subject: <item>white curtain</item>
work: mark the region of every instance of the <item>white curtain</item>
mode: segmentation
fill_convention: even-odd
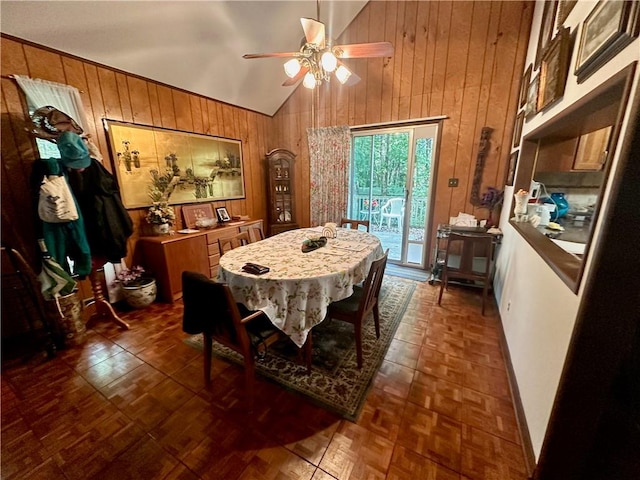
[[[28,104],[35,109],[46,106],[52,106],[68,115],[72,118],[86,131],[87,123],[79,90],[77,88],[67,85],[38,79],[34,79],[24,76],[14,75],[15,79],[24,92],[27,98]]]
[[[323,225],[328,222],[334,222],[339,223],[342,217],[346,215],[350,158],[350,130],[348,126],[336,126],[338,127],[307,128],[310,157],[310,220],[311,226]]]

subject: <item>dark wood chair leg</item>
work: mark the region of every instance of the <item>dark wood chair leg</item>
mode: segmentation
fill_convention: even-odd
[[[485,313],[485,306],[489,288],[489,282],[485,279],[485,284],[483,289],[482,304],[482,310],[481,312],[484,317]]]
[[[377,338],[380,338],[380,317],[378,305],[378,300],[376,300],[376,303],[373,308],[374,320],[376,334]]]
[[[357,365],[359,369],[362,368],[363,361],[362,346],[362,327],[361,322],[354,323],[355,331],[356,350],[357,354]]]

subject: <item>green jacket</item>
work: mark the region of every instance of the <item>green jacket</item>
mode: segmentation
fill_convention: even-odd
[[[62,223],[54,223],[42,222],[42,234],[49,253],[67,272],[83,277],[91,273],[91,253],[85,230],[84,222],[80,207],[74,195],[74,199],[79,216],[78,220]],[[65,179],[68,179],[58,159],[52,158],[45,160],[41,160],[43,169],[43,175],[65,175]],[[67,260],[68,256],[73,262],[73,272]]]

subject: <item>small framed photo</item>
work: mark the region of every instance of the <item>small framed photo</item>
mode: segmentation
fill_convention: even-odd
[[[541,111],[564,95],[571,51],[571,36],[568,28],[563,28],[553,40],[543,57],[541,61],[537,110]]]
[[[520,146],[522,131],[524,120],[524,112],[521,112],[517,115],[514,127],[512,147],[516,148]]]
[[[511,154],[510,158],[509,167],[507,174],[506,185],[512,186],[514,182],[515,174],[517,167],[517,163],[518,159],[519,151],[516,151]]]
[[[527,93],[527,99],[524,112],[525,114],[525,118],[528,119],[535,115],[537,112],[538,95],[539,85],[539,75],[536,75],[529,85]]]
[[[639,2],[621,1],[600,1],[587,17],[583,23],[576,63],[575,73],[578,83],[582,83],[588,77],[618,53],[636,37],[640,28],[638,17],[640,6]]]
[[[522,78],[521,83],[520,89],[519,108],[524,107],[527,101],[527,97],[532,71],[532,64],[529,64]]]
[[[217,208],[216,209],[216,213],[218,220],[221,223],[228,222],[232,219],[227,211],[226,207],[219,207]]]

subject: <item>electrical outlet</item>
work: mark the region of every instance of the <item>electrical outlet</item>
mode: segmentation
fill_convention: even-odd
[[[511,303],[511,301],[508,301],[507,306],[507,311],[510,311]]]
[[[451,187],[457,187],[459,179],[457,178],[450,178],[448,181],[448,186]]]

